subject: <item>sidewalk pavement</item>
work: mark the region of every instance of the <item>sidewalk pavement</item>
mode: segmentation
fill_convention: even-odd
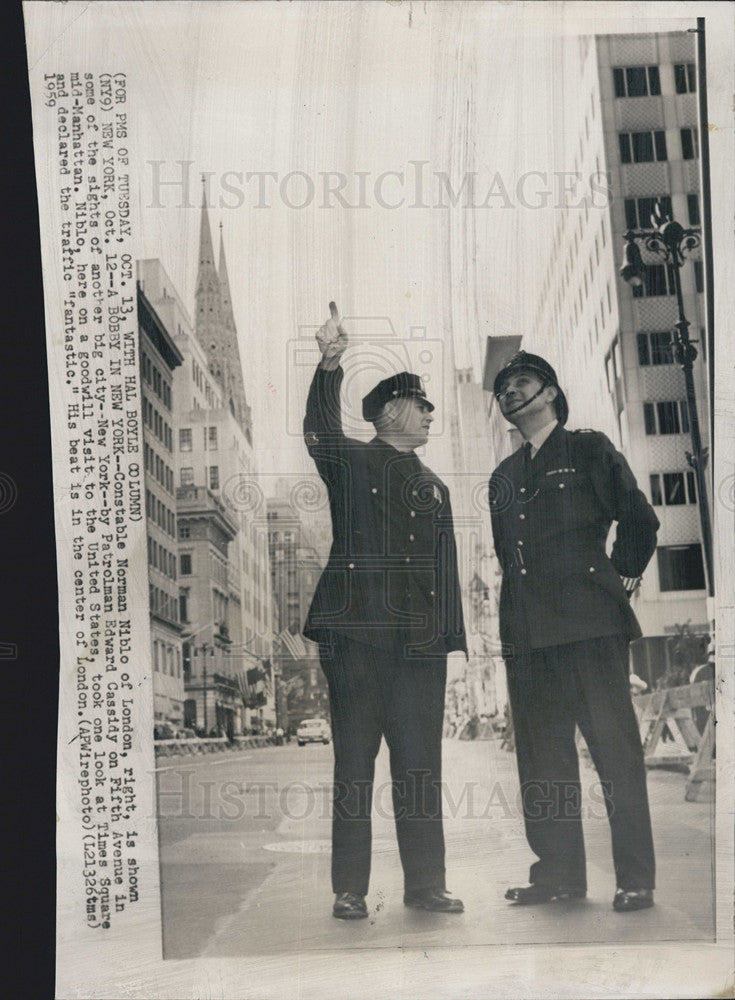
[[[650,770],[648,780],[657,857],[658,883],[654,909],[621,916],[610,905],[615,890],[607,819],[590,786],[597,776],[591,766],[582,763],[584,801],[593,804],[585,820],[589,888],[587,899],[535,907],[515,907],[502,899],[508,884],[526,884],[531,855],[516,805],[517,779],[514,756],[500,749],[498,741],[444,741],[445,827],[449,891],[465,900],[464,915],[432,914],[403,907],[402,878],[387,790],[376,805],[373,824],[373,864],[367,921],[337,921],[331,916],[330,857],[330,825],[328,810],[308,807],[331,776],[331,748],[305,747],[297,775],[274,750],[257,751],[243,768],[257,766],[257,775],[279,771],[276,781],[299,782],[304,808],[292,797],[290,815],[242,828],[199,829],[161,846],[167,957],[199,954],[207,957],[318,950],[556,943],[635,943],[680,940],[713,940],[713,802],[685,802],[683,773]],[[187,927],[177,910],[174,870],[189,872],[192,921]],[[383,747],[376,766],[376,788],[389,788],[388,759]]]

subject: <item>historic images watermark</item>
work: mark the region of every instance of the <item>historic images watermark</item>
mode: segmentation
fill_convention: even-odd
[[[429,160],[409,160],[396,169],[343,171],[294,169],[286,172],[244,169],[222,171],[198,170],[195,160],[153,160],[147,160],[143,189],[143,202],[146,208],[198,208],[201,203],[200,184],[204,182],[209,208],[236,210],[242,208],[267,209],[280,205],[292,210],[311,208],[351,210],[447,209],[460,207],[469,210],[522,208],[531,210],[549,208],[608,209],[613,199],[611,174],[604,172],[526,170],[516,176],[507,175],[500,171],[468,171],[458,175],[432,168]]]
[[[172,765],[158,770],[168,772],[165,783],[160,781],[154,811],[162,820],[218,820],[236,822],[246,818],[265,821],[284,819],[301,822],[308,819],[330,820],[333,808],[341,809],[347,819],[351,818],[346,806],[348,788],[330,782],[308,783],[296,780],[280,783],[276,781],[211,781],[197,777],[197,768]],[[472,781],[462,782],[458,793],[446,781],[442,781],[443,814],[446,819],[466,821],[488,819],[523,820],[525,803],[528,807],[525,814],[532,820],[557,820],[561,822],[581,816],[586,819],[603,820],[609,815],[613,799],[611,783],[594,780],[582,789],[575,782],[540,780],[526,782],[521,788],[497,780],[490,785]],[[391,820],[396,815],[393,804],[394,791],[400,791],[405,799],[405,784],[413,781],[420,790],[428,772],[410,772],[407,781],[363,782],[360,792],[367,803],[371,794],[375,816]],[[420,804],[421,793],[408,797]],[[421,819],[425,814],[419,809],[415,818]],[[411,818],[410,814],[404,813],[400,818]]]

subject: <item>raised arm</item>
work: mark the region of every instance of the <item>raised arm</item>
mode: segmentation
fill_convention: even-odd
[[[348,343],[348,336],[341,322],[335,303],[330,302],[330,318],[315,335],[323,356],[315,372],[308,394],[303,429],[306,446],[322,477],[327,482],[334,476],[335,462],[347,441],[342,428],[340,393],[344,372],[339,363]]]

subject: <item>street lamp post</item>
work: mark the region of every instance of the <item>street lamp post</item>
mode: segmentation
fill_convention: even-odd
[[[215,647],[206,642],[198,647],[194,647],[192,651],[194,656],[197,657],[199,653],[203,654],[203,702],[204,728],[205,734],[209,733],[208,725],[207,688],[207,677],[206,656],[208,651],[214,657]]]
[[[628,230],[624,235],[626,242],[623,265],[620,271],[621,277],[634,288],[643,285],[643,265],[639,243],[663,262],[672,276],[677,302],[678,320],[673,329],[674,355],[684,374],[686,395],[692,450],[686,453],[687,462],[694,471],[697,487],[702,543],[708,597],[713,598],[714,589],[712,532],[705,471],[708,453],[702,446],[693,372],[693,364],[699,354],[689,338],[689,322],[685,316],[679,271],[690,254],[701,246],[701,232],[699,228],[685,229],[676,220],[663,218],[658,202],[651,218],[653,230]]]

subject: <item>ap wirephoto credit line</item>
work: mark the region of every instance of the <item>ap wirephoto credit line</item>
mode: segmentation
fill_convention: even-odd
[[[344,2],[25,4],[44,285],[60,628],[57,818],[57,993],[58,997],[338,997],[360,995],[422,997],[717,996],[732,988],[732,622],[733,519],[731,295],[733,8],[723,5],[596,3]]]

